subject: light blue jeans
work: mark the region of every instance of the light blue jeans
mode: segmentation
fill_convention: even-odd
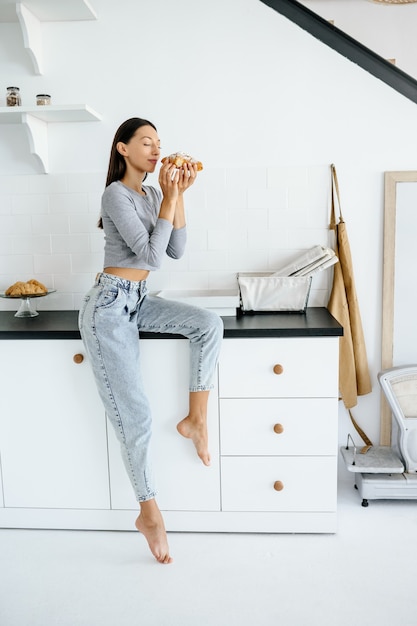
[[[222,319],[216,314],[198,307],[147,295],[146,281],[134,282],[101,272],[97,277],[95,284],[85,297],[79,316],[80,333],[94,373],[98,391],[121,446],[122,457],[138,502],[154,498],[156,494],[149,455],[152,422],[150,409],[140,375],[140,348],[139,331],[158,333],[180,334],[190,339],[190,374],[189,391],[206,391],[213,387],[212,380],[219,354],[223,333]]]

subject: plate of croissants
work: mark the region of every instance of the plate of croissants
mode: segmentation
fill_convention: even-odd
[[[9,286],[5,291],[0,293],[0,297],[14,299],[21,299],[21,304],[19,310],[16,312],[15,317],[36,317],[39,313],[31,307],[30,300],[33,298],[43,297],[55,292],[57,290],[48,288],[42,283],[35,279],[31,279],[25,282],[23,281],[18,281]]]

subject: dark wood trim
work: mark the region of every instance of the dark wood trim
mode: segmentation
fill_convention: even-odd
[[[336,51],[361,67],[412,101],[417,103],[417,80],[351,37],[306,7],[295,0],[259,0],[287,18]]]

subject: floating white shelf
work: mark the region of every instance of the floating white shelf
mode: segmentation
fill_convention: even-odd
[[[19,22],[22,30],[24,45],[28,52],[33,64],[35,73],[42,74],[42,55],[41,22],[52,21],[73,21],[94,20],[98,17],[87,0],[24,0],[24,2],[17,2],[13,0],[0,0],[0,22]]]
[[[100,121],[102,116],[86,105],[83,104],[79,105],[53,105],[29,107],[25,106],[13,107],[0,107],[0,124],[23,124],[27,130],[31,154],[32,153],[38,158],[43,173],[47,173],[49,169],[48,154],[48,124],[53,123],[82,122]]]

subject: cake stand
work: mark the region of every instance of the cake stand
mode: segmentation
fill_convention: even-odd
[[[8,299],[20,299],[21,301],[18,311],[15,313],[15,317],[24,318],[29,318],[38,316],[40,314],[32,307],[31,300],[34,298],[44,297],[56,291],[55,289],[48,289],[47,293],[39,294],[23,295],[13,296],[5,295],[5,293],[0,293],[0,297]]]

